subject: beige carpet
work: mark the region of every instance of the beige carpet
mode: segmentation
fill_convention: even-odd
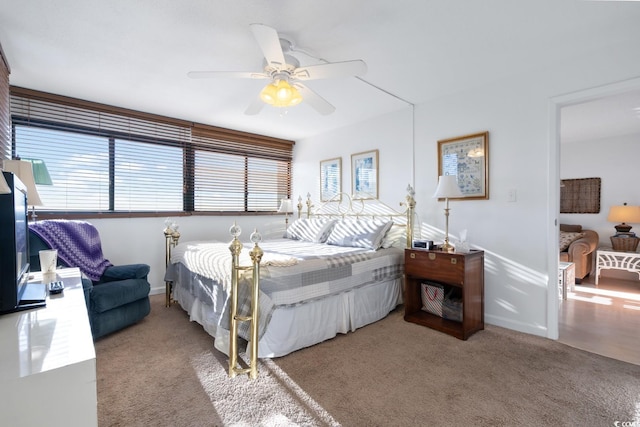
[[[260,377],[253,381],[244,376],[231,379],[226,376],[227,358],[213,349],[212,338],[198,325],[189,321],[186,313],[178,306],[164,308],[164,295],[151,296],[153,312],[142,322],[96,342],[99,427],[114,426],[401,426],[419,425],[440,426],[464,425],[469,426],[613,426],[615,421],[640,423],[640,367],[575,349],[553,341],[490,326],[465,341],[404,321],[399,309],[381,321],[351,333],[277,359],[260,361]]]

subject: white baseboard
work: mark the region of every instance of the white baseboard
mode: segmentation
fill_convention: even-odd
[[[498,316],[486,315],[485,313],[485,323],[517,331],[547,338],[548,334],[548,328],[538,325],[533,325],[526,323],[521,322],[513,319],[509,319]]]

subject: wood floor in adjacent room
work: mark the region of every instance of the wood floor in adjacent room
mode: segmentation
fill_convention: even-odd
[[[616,359],[640,365],[640,280],[622,280],[602,276],[597,287],[592,276],[588,276],[580,285],[576,285],[574,292],[569,292],[567,300],[561,302],[559,317],[559,342],[581,349]]]

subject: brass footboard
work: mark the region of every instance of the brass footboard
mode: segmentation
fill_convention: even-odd
[[[180,233],[178,231],[178,224],[174,222],[169,219],[165,220],[165,229],[163,230],[165,238],[165,267],[167,268],[171,261],[171,252],[173,248],[177,245],[180,237]],[[165,285],[165,307],[170,307],[172,300],[172,282],[166,280]]]
[[[230,230],[233,239],[229,247],[232,254],[232,270],[230,328],[229,355],[229,368],[228,375],[232,378],[239,374],[248,373],[251,379],[256,379],[258,374],[257,365],[258,346],[259,296],[260,264],[263,252],[258,243],[262,240],[260,235],[256,230],[252,233],[250,239],[255,245],[250,254],[252,266],[240,266],[239,257],[243,246],[238,237],[242,231],[235,223]],[[250,315],[246,316],[238,315],[238,292],[239,272],[252,270],[251,309]],[[250,321],[250,345],[248,349],[250,356],[249,368],[242,368],[238,366],[238,321]]]

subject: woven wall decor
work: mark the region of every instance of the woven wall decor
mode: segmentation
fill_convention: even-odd
[[[561,180],[560,203],[560,213],[600,213],[601,178],[583,178],[581,179],[567,179]]]

